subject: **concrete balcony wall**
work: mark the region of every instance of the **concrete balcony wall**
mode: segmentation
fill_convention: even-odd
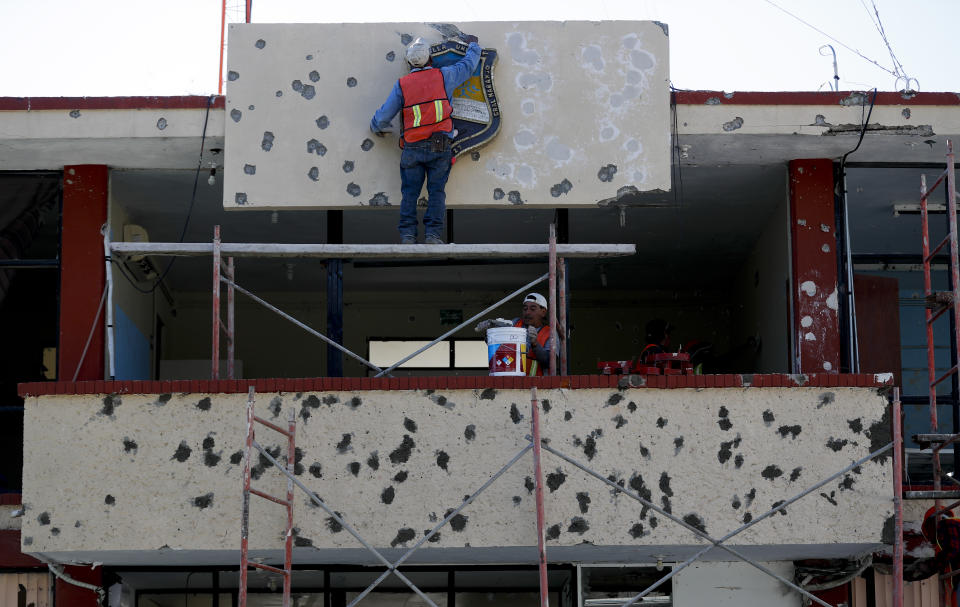
[[[172,394],[106,394],[33,396],[26,398],[22,549],[56,558],[131,564],[235,562],[240,535],[242,453],[245,437],[245,394],[180,393]],[[889,441],[888,403],[876,388],[818,388],[632,389],[542,389],[542,435],[549,444],[718,538]],[[527,389],[467,389],[257,393],[257,415],[284,424],[290,410],[297,418],[298,476],[374,545],[395,554],[414,543],[525,446],[530,429],[530,393]],[[679,560],[704,545],[693,534],[550,454],[544,453],[548,557],[552,560],[618,561]],[[892,523],[892,480],[889,456],[871,461],[734,538],[731,543],[764,560],[848,555],[875,549]],[[536,543],[532,456],[528,453],[413,558],[410,562],[530,562]],[[369,563],[371,558],[352,537],[297,490],[295,516],[297,562]],[[253,496],[249,543],[255,554],[273,557],[282,547],[284,509]],[[279,473],[254,459],[255,487],[282,496],[287,484]],[[280,435],[258,427],[257,440],[271,449],[283,446]],[[714,548],[707,557],[727,561],[734,558]]]

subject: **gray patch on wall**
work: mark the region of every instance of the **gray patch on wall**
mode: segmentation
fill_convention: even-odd
[[[256,165],[246,164],[244,164],[243,171],[245,174],[250,175],[255,175],[256,171]]]
[[[231,81],[236,81],[239,77],[239,73],[231,70],[232,71],[228,71],[228,80]]]
[[[157,122],[156,125],[159,130],[164,130],[167,126],[167,121],[164,117],[160,117]]]
[[[70,117],[75,119],[80,117],[81,115],[80,111],[78,110],[72,110],[68,113]]]
[[[319,168],[315,166],[310,168],[307,174],[308,178],[315,182],[319,180]]]
[[[342,169],[344,173],[349,173],[353,171],[354,169],[354,162],[350,160],[345,160],[342,166]]]
[[[348,87],[352,88],[356,86],[357,84],[357,80],[356,78],[351,76],[347,78],[346,83]]]
[[[307,143],[307,154],[315,153],[319,156],[324,156],[327,152],[326,146],[315,139],[310,139]]]
[[[212,506],[214,499],[214,493],[210,492],[201,496],[198,496],[192,499],[192,504],[196,507],[203,509]]]
[[[510,203],[516,205],[520,205],[524,204],[524,200],[522,199],[519,191],[510,191],[507,196]],[[496,192],[495,197],[496,199]]]
[[[550,192],[552,197],[556,198],[571,191],[573,186],[571,182],[568,179],[564,178],[561,182],[552,186]]]
[[[389,62],[393,62],[395,59],[395,53],[394,51],[390,51],[386,54],[385,59]]]
[[[329,126],[330,122],[326,115],[322,115],[315,121],[317,125],[321,130],[325,129]]]
[[[731,121],[727,122],[722,125],[722,129],[727,132],[733,131],[738,129],[742,127],[744,121],[742,117],[735,117],[735,119]]]
[[[247,204],[247,194],[242,192],[237,192],[235,195],[235,203],[238,205],[243,205]]]
[[[274,133],[269,131],[265,131],[262,138],[261,145],[261,150],[268,152],[272,149],[275,139]]]
[[[255,47],[259,49],[263,49],[266,45],[266,42],[262,39],[258,39],[255,43]]]
[[[110,394],[103,398],[103,406],[100,411],[100,414],[113,417],[114,409],[122,403],[121,398],[115,394]]]
[[[347,185],[346,192],[354,197],[358,197],[361,193],[361,189],[360,186],[352,182]]]
[[[611,182],[614,178],[614,176],[617,172],[617,168],[614,164],[609,164],[605,166],[600,168],[597,175],[599,180],[602,182]]]
[[[368,204],[375,207],[382,206],[391,206],[387,195],[383,192],[377,192],[373,197],[369,199]]]
[[[504,198],[505,194],[504,190],[500,188],[495,188],[493,192],[493,199],[496,200],[500,200]]]
[[[368,151],[374,147],[374,143],[371,139],[367,138],[365,138],[362,142],[360,147],[362,151]]]

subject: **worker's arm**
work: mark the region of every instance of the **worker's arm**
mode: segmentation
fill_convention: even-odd
[[[371,131],[380,136],[392,130],[391,122],[394,117],[402,108],[403,102],[402,92],[398,80],[395,84],[390,94],[385,102],[375,113],[371,121],[370,126]]]
[[[537,339],[538,330],[532,326],[528,328],[528,345],[534,357],[546,372],[549,368],[550,358],[552,352],[551,347],[552,339],[547,339],[546,344],[541,346]]]
[[[452,65],[440,68],[444,78],[445,90],[449,100],[452,96],[453,90],[457,88],[473,74],[479,62],[481,54],[481,47],[475,42],[471,42],[467,49],[466,55],[456,63]]]

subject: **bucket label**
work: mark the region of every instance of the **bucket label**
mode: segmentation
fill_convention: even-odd
[[[515,342],[511,343],[488,344],[488,351],[489,371],[491,374],[496,373],[500,374],[504,373],[525,374],[525,365],[526,343],[522,342]]]

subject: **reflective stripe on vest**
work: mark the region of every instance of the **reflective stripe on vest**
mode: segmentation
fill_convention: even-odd
[[[539,364],[531,347],[525,356],[526,376],[540,376],[545,373]],[[546,345],[550,338],[551,332],[548,325],[543,325],[538,331],[537,338],[537,342],[542,348]],[[519,328],[525,327],[522,318],[514,323],[514,327]]]
[[[410,73],[399,80],[404,104],[401,113],[401,143],[420,141],[428,138],[436,132],[449,132],[453,130],[453,123],[451,117],[452,107],[447,97],[442,72],[438,69],[429,68]]]

